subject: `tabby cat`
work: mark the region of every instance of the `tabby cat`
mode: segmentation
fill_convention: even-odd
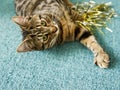
[[[18,52],[25,52],[35,50],[42,50],[53,47],[55,45],[57,45],[63,43],[67,41],[73,41],[77,40],[80,42],[92,51],[94,54],[95,60],[94,58],[94,63],[102,68],[107,68],[109,65],[109,57],[108,55],[101,47],[97,42],[95,38],[91,33],[91,32],[83,28],[76,24],[76,20],[79,20],[79,14],[75,11],[72,8],[73,4],[70,1],[66,0],[15,0],[15,3],[17,16],[13,17],[13,21],[19,25],[20,26],[23,37],[23,41],[22,42],[17,49]]]

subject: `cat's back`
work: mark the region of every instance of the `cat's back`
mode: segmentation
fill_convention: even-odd
[[[62,13],[62,8],[65,7],[65,4],[63,0],[15,0],[16,11],[17,15],[24,16],[33,14],[37,14],[45,12],[52,13],[50,12],[54,13],[58,13],[56,14],[61,13]]]

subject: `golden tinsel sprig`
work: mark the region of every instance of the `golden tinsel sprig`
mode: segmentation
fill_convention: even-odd
[[[93,34],[93,31],[97,30],[103,33],[102,30],[102,28],[106,28],[106,30],[107,30],[111,32],[113,31],[109,28],[108,29],[107,23],[110,22],[111,18],[118,15],[116,13],[115,11],[112,7],[111,5],[113,4],[110,2],[106,3],[98,4],[97,3],[93,1],[88,1],[90,2],[76,3],[73,7],[73,9],[79,12],[81,19],[76,21],[77,24],[86,29],[92,32]]]

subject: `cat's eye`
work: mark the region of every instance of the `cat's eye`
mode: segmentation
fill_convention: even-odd
[[[48,38],[49,37],[45,35],[44,37],[43,35],[43,39],[45,42]]]
[[[41,21],[41,25],[43,26],[47,26],[47,23],[45,21]]]

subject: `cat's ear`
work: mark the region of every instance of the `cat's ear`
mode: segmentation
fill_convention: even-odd
[[[17,51],[18,52],[25,52],[33,50],[31,49],[33,48],[28,47],[31,45],[29,45],[30,43],[26,41],[28,40],[25,40],[18,46]]]
[[[24,26],[25,25],[24,18],[23,16],[15,16],[11,18],[13,19],[12,20],[16,23],[21,26]]]

